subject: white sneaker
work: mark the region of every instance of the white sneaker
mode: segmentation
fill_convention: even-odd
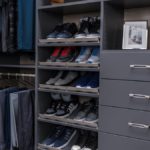
[[[79,55],[75,61],[77,63],[86,63],[91,54],[92,50],[92,48],[90,47],[82,47]]]
[[[100,48],[99,47],[95,47],[93,50],[91,55],[87,62],[90,64],[96,64],[100,62]]]
[[[62,76],[63,72],[64,71],[62,71],[58,72],[58,74],[54,77],[49,79],[46,83],[48,85],[52,85],[53,84]]]
[[[64,76],[66,77],[61,76],[63,77],[59,79],[55,84],[57,86],[61,86],[66,85],[70,83],[78,77],[78,72],[75,72],[71,71]]]
[[[71,150],[81,150],[81,147],[77,145],[73,145],[75,146],[72,146]]]

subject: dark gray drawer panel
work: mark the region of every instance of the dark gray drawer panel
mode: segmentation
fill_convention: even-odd
[[[118,52],[115,51],[111,52],[102,52],[101,57],[101,78],[120,79],[137,80],[146,81],[150,81],[150,53],[142,52],[137,53],[129,52],[123,51],[125,52]],[[143,66],[140,66],[141,65]]]
[[[100,144],[100,149],[103,150],[149,150],[150,148],[150,143],[149,141],[145,141],[136,139],[130,138],[119,136],[109,134],[101,133],[100,134],[99,142]]]
[[[150,112],[139,111],[127,109],[101,106],[100,119],[101,130],[105,132],[121,135],[130,137],[137,138],[145,140],[150,140],[150,127],[149,129],[150,121]]]
[[[150,111],[150,82],[142,82],[130,81],[112,80],[103,80],[105,79],[101,80],[101,88],[102,86],[101,93],[101,98],[100,102],[102,105],[113,106],[128,108],[134,109],[145,110]]]

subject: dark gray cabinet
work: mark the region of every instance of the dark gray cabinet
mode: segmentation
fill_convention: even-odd
[[[101,96],[100,94],[101,99],[100,101],[101,105],[112,106],[120,107],[125,108],[135,109],[140,110],[150,111],[150,82],[139,82],[133,81],[115,80],[110,80],[102,79],[101,82]]]
[[[150,117],[150,112],[133,110],[128,109],[118,108],[108,107],[102,106],[101,109],[100,113],[101,115],[100,119],[101,129],[99,130],[106,132],[121,135],[129,137],[131,137],[146,140],[150,140],[150,122],[149,115]]]
[[[132,138],[125,137],[111,134],[103,133],[101,131],[100,135],[99,140],[100,149],[103,150],[149,150],[150,146],[150,141],[146,141]]]
[[[101,67],[102,65],[101,76],[102,78],[117,79],[135,80],[142,81],[150,81],[150,52],[148,51],[142,52],[138,52],[138,49],[137,52],[127,51],[126,50],[122,51],[117,51],[117,50],[115,51],[107,51],[102,53],[101,56]]]

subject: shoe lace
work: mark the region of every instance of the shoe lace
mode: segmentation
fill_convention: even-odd
[[[59,102],[57,106],[57,108],[58,110],[61,106],[61,102]]]
[[[70,103],[67,109],[67,112],[69,112],[73,109],[74,105],[73,103]]]
[[[65,104],[64,102],[61,106],[61,109],[64,110],[67,106],[66,102]]]
[[[61,133],[61,129],[58,129],[55,134],[55,137],[59,137],[60,133]]]
[[[72,134],[72,130],[71,129],[67,131],[64,137],[64,138],[67,142],[68,140],[69,139],[71,134]]]

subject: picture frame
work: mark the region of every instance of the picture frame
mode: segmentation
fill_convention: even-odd
[[[123,32],[123,40],[122,49],[147,49],[148,43],[148,21],[127,21],[124,23]]]

